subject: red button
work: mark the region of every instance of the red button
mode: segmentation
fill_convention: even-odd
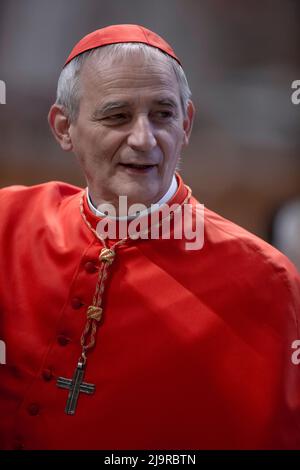
[[[79,309],[84,305],[82,301],[81,300],[81,299],[75,297],[71,299],[71,305],[73,309]]]
[[[10,367],[10,371],[14,376],[18,378],[22,376],[21,375],[20,369],[16,368],[18,367],[13,365],[11,366]]]
[[[13,449],[16,450],[22,450],[24,449],[24,445],[23,443],[19,441],[15,441],[14,446],[13,444]]]
[[[59,335],[57,338],[58,343],[62,346],[66,346],[70,341],[70,339],[63,335]]]
[[[87,272],[92,274],[93,273],[97,272],[98,269],[95,263],[96,262],[90,261],[89,261],[85,263],[84,267],[86,271]]]
[[[53,374],[51,370],[49,369],[44,369],[42,372],[42,377],[45,381],[49,381],[53,378]]]
[[[33,403],[34,404],[30,404],[27,409],[28,413],[32,416],[34,416],[38,415],[39,411],[39,407],[38,405]]]

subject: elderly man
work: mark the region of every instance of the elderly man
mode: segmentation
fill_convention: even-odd
[[[258,238],[205,208],[204,242],[192,248],[186,245],[188,237],[180,221],[190,218],[197,234],[202,231],[196,220],[200,206],[175,170],[183,148],[189,141],[194,114],[189,88],[179,60],[169,45],[153,32],[137,25],[115,25],[93,32],[79,42],[69,56],[59,79],[57,98],[49,113],[49,122],[54,135],[63,150],[75,152],[87,180],[86,191],[59,181],[29,187],[15,186],[1,190],[1,293],[0,336],[6,347],[6,364],[0,365],[0,444],[3,449],[225,449],[300,448],[300,370],[291,359],[295,342],[299,337],[300,281],[295,269],[283,255]],[[121,236],[105,229],[103,221],[124,229],[137,220],[150,223],[140,231],[127,231]],[[122,213],[119,199],[124,196],[130,209],[142,204],[145,210]],[[155,236],[152,236],[152,215],[158,213]],[[159,209],[174,206],[178,209],[167,216]],[[169,221],[170,233],[162,233],[166,217]],[[190,208],[186,218],[183,209],[186,205]]]

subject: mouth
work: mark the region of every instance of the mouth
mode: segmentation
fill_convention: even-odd
[[[124,163],[120,163],[119,165],[128,172],[138,174],[144,174],[149,173],[159,165],[156,164],[144,164],[130,163],[126,164]]]

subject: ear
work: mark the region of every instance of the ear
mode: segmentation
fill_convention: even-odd
[[[185,117],[183,123],[184,136],[183,143],[185,146],[188,145],[191,133],[194,120],[195,112],[195,108],[193,102],[189,100],[187,108],[186,116]]]
[[[57,141],[60,145],[63,150],[67,151],[71,151],[73,148],[69,130],[70,126],[69,120],[62,106],[55,104],[53,104],[50,109],[48,116],[48,122],[54,136]]]

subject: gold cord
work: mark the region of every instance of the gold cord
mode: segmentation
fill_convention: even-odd
[[[116,247],[124,244],[131,239],[127,237],[117,241],[109,248],[106,243],[99,233],[95,230],[87,219],[84,210],[83,203],[85,191],[83,191],[80,201],[80,212],[83,220],[89,229],[101,242],[103,246],[100,253],[99,258],[101,265],[99,272],[95,291],[92,304],[87,309],[87,320],[81,339],[82,352],[79,361],[84,364],[86,363],[86,352],[95,345],[95,336],[100,322],[102,318],[103,306],[102,308],[103,295],[105,287],[105,282],[108,276],[108,270],[115,258],[116,252]],[[187,186],[188,193],[182,204],[175,210],[177,210],[183,206],[191,198],[191,189]],[[148,234],[152,227],[140,233],[141,235]],[[155,225],[160,228],[163,219]],[[170,219],[174,217],[174,211],[169,215]]]

